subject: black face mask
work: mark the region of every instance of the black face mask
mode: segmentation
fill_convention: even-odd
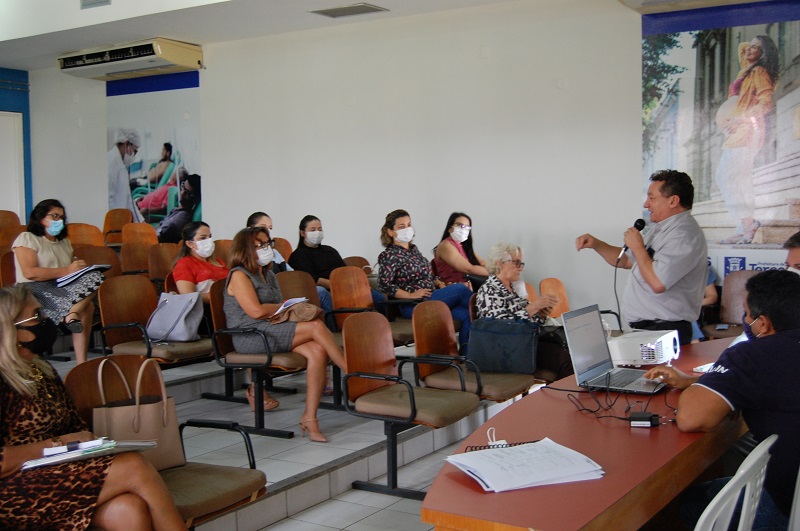
[[[29,350],[35,354],[40,355],[44,353],[50,352],[57,338],[58,332],[57,325],[49,318],[45,318],[38,324],[31,326],[17,326],[18,329],[29,331],[35,335],[34,339],[26,342],[19,341],[20,345]]]

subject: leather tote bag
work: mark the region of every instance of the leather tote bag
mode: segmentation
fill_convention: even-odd
[[[201,292],[185,294],[161,293],[158,305],[148,320],[146,328],[149,339],[152,343],[167,342],[187,342],[199,340],[198,328],[203,317],[203,306]]]
[[[529,321],[505,319],[480,318],[474,321],[471,325],[467,358],[475,363],[480,371],[500,373],[509,373],[532,374],[536,369],[538,325]]]
[[[98,367],[98,381],[102,406],[93,408],[93,431],[96,435],[107,437],[113,440],[157,440],[157,447],[142,452],[142,456],[149,460],[158,471],[186,464],[177,421],[174,398],[167,397],[165,385],[158,362],[152,359],[145,360],[140,367],[137,377],[135,391],[133,395],[118,365],[109,359],[104,359]],[[124,383],[128,399],[111,402],[106,401],[103,373],[106,363],[115,369]],[[141,396],[143,376],[148,371],[157,376],[161,391],[161,396]]]

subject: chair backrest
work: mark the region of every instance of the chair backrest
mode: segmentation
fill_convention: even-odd
[[[744,498],[739,519],[738,530],[750,530],[753,524],[756,508],[760,500],[767,466],[770,457],[769,450],[779,436],[773,434],[762,441],[744,460],[733,477],[717,494],[711,501],[701,515],[695,527],[695,531],[728,530],[734,511],[742,490],[744,488]]]
[[[288,240],[281,238],[273,238],[274,243],[274,247],[281,255],[287,262],[293,250],[291,244]]]
[[[369,274],[372,273],[372,268],[368,260],[361,256],[349,256],[342,259],[346,265],[360,267],[365,273]]]
[[[100,229],[93,225],[85,223],[69,223],[66,225],[68,237],[73,246],[74,247],[80,245],[88,245],[101,246],[105,245],[103,235]]]
[[[132,242],[127,242],[122,244],[120,251],[120,255],[121,267],[124,274],[140,274],[148,277],[149,265],[149,250],[154,244],[150,243]]]
[[[135,322],[145,326],[150,316],[158,305],[158,296],[155,286],[145,277],[138,275],[123,275],[103,281],[98,290],[98,298],[101,320],[104,327],[109,325]],[[124,342],[142,340],[141,331],[135,328],[108,329],[104,332],[107,345],[111,347]]]
[[[0,255],[0,287],[4,288],[11,286],[16,283],[16,271],[14,258],[15,258],[13,251],[9,250]]]
[[[9,226],[0,227],[0,247],[6,246],[10,247],[19,235],[27,230],[27,225],[7,225]]]
[[[209,309],[211,314],[213,331],[217,331],[227,328],[227,318],[224,311],[224,292],[227,279],[221,279],[212,284],[209,294]],[[216,343],[219,349],[219,355],[224,356],[235,350],[233,345],[231,336],[228,334],[221,334],[216,337]]]
[[[329,279],[332,304],[334,310],[342,308],[374,308],[369,282],[366,274],[361,268],[354,266],[345,266],[337,268],[332,271]],[[341,329],[346,319],[353,314],[342,313],[335,315],[337,326]]]
[[[122,270],[119,255],[111,248],[103,246],[89,245],[84,245],[73,249],[74,256],[79,259],[84,261],[89,265],[99,265],[106,264],[111,265],[111,268],[103,273],[106,279],[122,275]]]
[[[454,356],[458,355],[458,348],[452,315],[447,305],[441,301],[425,301],[415,306],[412,315],[412,324],[416,354],[418,356],[429,354],[449,355]],[[447,367],[424,364],[420,364],[418,368],[420,377],[424,379],[431,374],[445,369]]]
[[[214,252],[211,257],[217,258],[221,260],[227,264],[229,252],[232,245],[232,239],[218,239],[214,240],[215,246]]]
[[[167,293],[178,293],[177,285],[172,272],[169,272],[164,279],[164,284],[163,291]]]
[[[149,278],[153,281],[162,283],[167,275],[172,272],[175,259],[180,250],[180,244],[176,243],[160,243],[150,246],[148,253],[148,262]]]
[[[315,282],[310,274],[304,271],[286,271],[277,273],[276,277],[283,297],[285,299],[300,297],[306,297],[310,303],[320,307],[320,302]]]
[[[133,216],[130,210],[123,208],[111,209],[105,214],[103,229],[103,233],[105,244],[118,245],[122,243],[122,236],[121,232],[123,225],[133,222]]]
[[[745,283],[753,276],[760,272],[756,270],[740,270],[728,274],[724,279],[722,289],[722,294],[720,306],[720,321],[724,323],[740,323],[744,312],[744,302],[746,298],[746,294]]]
[[[385,316],[377,312],[364,312],[366,313],[353,314],[345,320],[343,330],[344,355],[348,374],[357,372],[390,375],[397,375],[395,352],[391,329],[388,321]],[[394,383],[378,380],[369,380],[361,378],[353,378],[348,381],[348,395],[346,399],[353,401],[363,394]]]
[[[530,302],[534,302],[538,299],[538,295],[536,290],[533,285],[527,282],[525,282],[526,289],[527,293],[527,298]]]
[[[147,223],[127,223],[122,228],[122,243],[133,242],[155,244],[159,242],[156,234],[155,228],[151,225]]]
[[[7,210],[0,210],[0,227],[21,225],[19,217],[16,212],[11,211]]]
[[[557,318],[570,309],[566,290],[560,279],[556,278],[545,278],[539,282],[539,295],[554,295],[559,299],[559,303],[555,306],[550,314],[550,317]]]
[[[101,404],[97,371],[104,357],[92,359],[76,366],[68,372],[64,379],[64,384],[78,411],[79,415],[88,425],[92,430],[93,414],[92,409]],[[139,368],[146,358],[142,356],[123,354],[108,358],[119,366],[130,389],[134,391]],[[107,365],[104,369],[105,397],[107,402],[122,400],[128,398],[124,385],[115,369]],[[147,371],[143,377],[142,390],[143,395],[160,396],[160,384],[151,371]]]

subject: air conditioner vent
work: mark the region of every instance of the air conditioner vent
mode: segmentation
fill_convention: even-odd
[[[373,13],[385,11],[388,11],[388,9],[366,3],[357,3],[357,4],[313,11],[309,12],[312,13],[322,15],[332,18],[336,18]]]

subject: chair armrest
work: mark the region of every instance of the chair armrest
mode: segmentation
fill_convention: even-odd
[[[259,364],[253,364],[248,367],[255,368],[260,368],[266,366],[270,366],[272,362],[272,355],[265,332],[255,328],[229,328],[213,331],[211,337],[213,350],[215,358],[219,365],[225,367],[226,363],[224,357],[221,353],[217,339],[219,335],[237,335],[255,334],[260,336],[264,345],[264,351],[267,355],[267,361],[265,365]],[[235,366],[246,368],[247,366],[238,364]]]
[[[122,231],[120,230],[110,230],[106,232],[105,232],[103,236],[104,238],[104,244],[107,244],[107,239],[106,237],[110,234],[117,234],[117,233],[121,234]]]
[[[397,384],[405,385],[409,393],[410,411],[410,416],[403,421],[411,423],[417,414],[415,399],[412,385],[407,381],[401,378],[400,376],[374,373],[355,372],[346,374],[343,379],[343,392],[345,397],[344,404],[346,411],[357,416],[379,420],[395,420],[398,418],[362,413],[357,411],[351,407],[349,402],[348,383],[349,379],[354,378],[358,378],[387,381]]]
[[[482,389],[479,370],[476,364],[472,361],[463,356],[455,356],[435,354],[428,354],[414,358],[407,358],[400,361],[398,365],[398,372],[402,374],[402,367],[404,363],[414,363],[415,383],[419,385],[417,365],[424,364],[454,367],[458,372],[460,380],[462,393],[466,391],[466,384],[463,369],[457,362],[465,363],[472,367],[476,374],[477,390],[479,395]]]
[[[141,324],[137,322],[130,322],[128,323],[119,323],[105,326],[100,328],[102,346],[104,350],[107,348],[104,334],[102,333],[106,330],[130,328],[138,328],[142,334],[142,338],[146,344],[147,350],[146,358],[151,358],[152,352],[151,343],[145,327]]]
[[[248,458],[249,468],[254,469],[256,468],[253,448],[251,439],[249,433],[241,426],[237,422],[216,420],[196,419],[188,419],[187,421],[179,425],[179,430],[182,438],[183,429],[187,426],[192,427],[218,429],[229,431],[236,431],[243,437]]]

